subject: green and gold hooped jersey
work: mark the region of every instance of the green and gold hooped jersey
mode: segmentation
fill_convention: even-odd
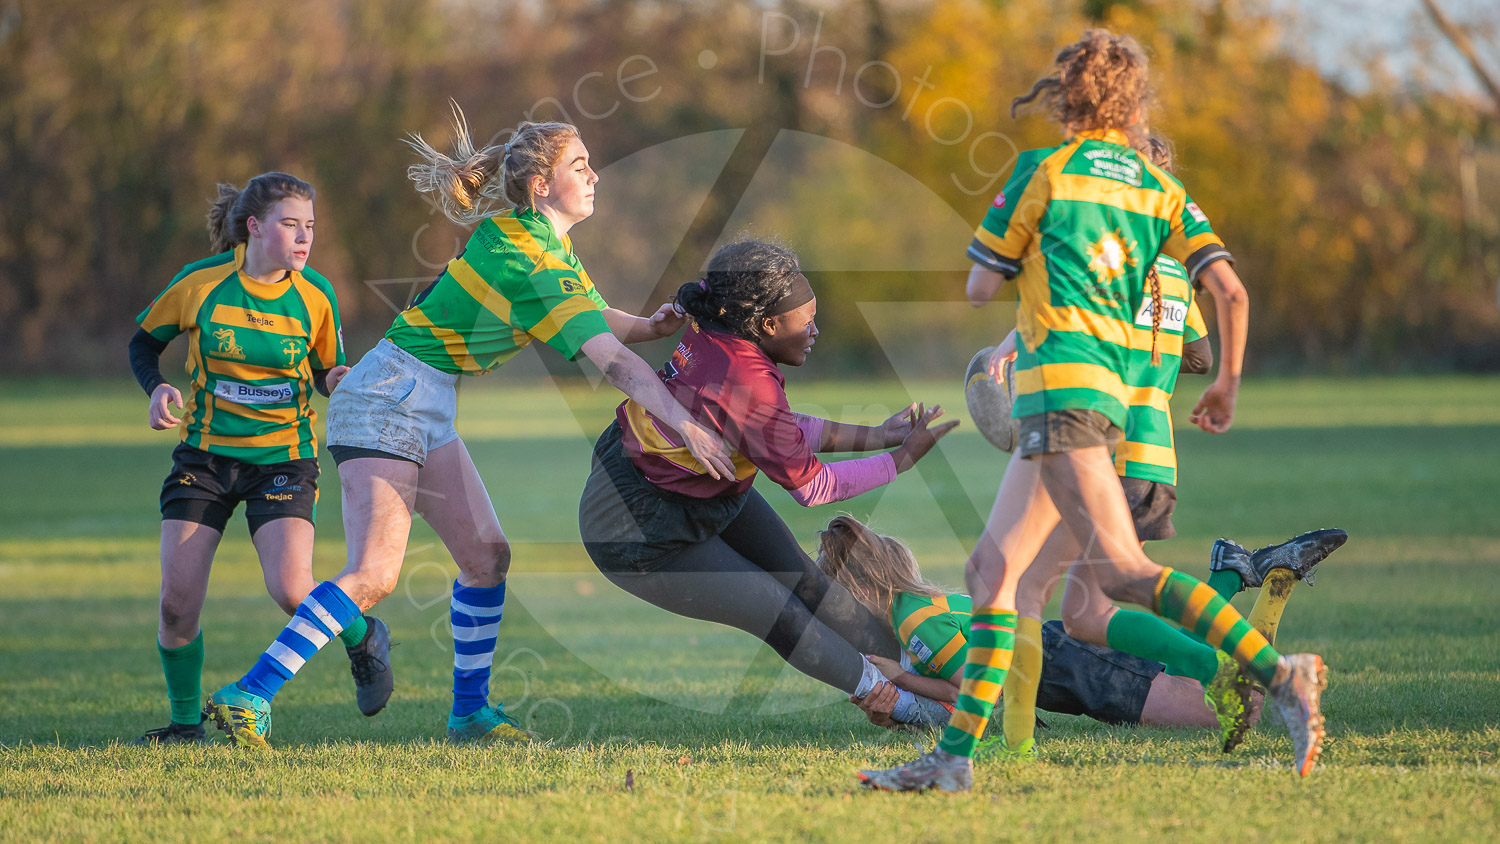
[[[517,209],[486,219],[478,226],[462,252],[411,307],[399,315],[385,337],[426,364],[449,374],[483,374],[501,365],[537,338],[574,360],[587,340],[610,330],[601,311],[607,306],[578,260],[566,235],[559,237],[546,217],[531,209]]]
[[[967,628],[973,613],[972,601],[968,595],[951,594],[932,597],[910,593],[898,593],[891,604],[890,622],[902,648],[909,654],[915,672],[924,676],[950,680],[955,677],[965,662],[967,646]]]
[[[277,283],[263,283],[241,273],[246,247],[242,244],[232,250],[186,266],[136,319],[141,328],[165,343],[185,331],[190,337],[186,370],[192,381],[187,397],[181,440],[193,447],[256,465],[317,456],[316,415],[310,404],[313,388],[312,369],[328,369],[345,363],[336,298],[329,281],[308,267]]]
[[[1142,304],[1134,319],[1134,344],[1129,351],[1129,369],[1125,380],[1131,392],[1123,438],[1115,453],[1116,470],[1121,476],[1176,485],[1177,466],[1169,402],[1176,387],[1184,344],[1207,336],[1206,325],[1195,301],[1194,288],[1182,264],[1166,256],[1159,256],[1156,262],[1161,291],[1162,309],[1157,345],[1161,364],[1151,365],[1151,328],[1153,319],[1149,280],[1146,284]]]
[[[975,233],[967,255],[978,264],[1017,280],[1019,292],[1016,418],[1062,409],[1093,409],[1124,429],[1132,392],[1127,382],[1131,348],[1139,348],[1137,320],[1147,270],[1160,252],[1186,265],[1190,279],[1211,262],[1230,257],[1206,217],[1176,178],[1142,158],[1118,129],[1079,133],[1060,147],[1025,152],[1018,158],[1015,172]]]

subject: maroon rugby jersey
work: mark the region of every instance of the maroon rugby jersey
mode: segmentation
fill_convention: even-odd
[[[823,467],[799,428],[785,394],[783,373],[755,342],[696,326],[689,327],[671,358],[658,373],[674,398],[699,422],[720,433],[733,452],[734,478],[713,479],[682,443],[682,436],[659,422],[633,400],[624,401],[617,410],[625,451],[647,480],[665,490],[697,498],[728,496],[748,491],[758,470],[789,491],[803,487],[818,476]]]

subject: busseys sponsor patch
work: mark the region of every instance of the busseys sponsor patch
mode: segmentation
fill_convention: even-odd
[[[1160,328],[1165,331],[1181,332],[1184,328],[1188,305],[1184,302],[1163,297],[1162,304],[1162,315]],[[1152,300],[1147,296],[1138,313],[1135,321],[1136,325],[1148,329],[1152,327]]]
[[[216,397],[239,404],[254,405],[290,402],[294,397],[293,385],[289,382],[265,385],[254,385],[221,379],[216,382],[214,392]]]

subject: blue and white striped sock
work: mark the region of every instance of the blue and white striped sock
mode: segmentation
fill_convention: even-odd
[[[252,668],[240,681],[240,685],[248,691],[269,700],[299,671],[304,664],[345,627],[361,616],[361,609],[332,581],[318,584],[301,603],[289,623]]]
[[[491,670],[505,598],[505,583],[489,588],[466,587],[455,581],[450,608],[450,619],[455,651],[453,716],[467,716],[487,705]]]

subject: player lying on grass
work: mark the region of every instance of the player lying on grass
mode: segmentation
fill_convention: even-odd
[[[876,725],[894,726],[890,715],[901,690],[949,704],[956,702],[961,680],[959,670],[965,663],[972,606],[971,597],[926,582],[910,549],[896,538],[877,534],[852,516],[839,515],[821,533],[817,565],[866,607],[888,621],[903,649],[898,662],[879,656],[869,657],[890,682],[880,684],[866,697],[850,697]],[[1043,654],[1037,691],[1027,714],[1035,724],[1035,710],[1090,717],[1109,724],[1215,728],[1219,725],[1201,683],[1163,664],[1073,638],[1059,621],[1050,621],[1036,629],[1037,646]],[[1261,585],[1263,579],[1276,586],[1260,592],[1250,617],[1271,639],[1297,579],[1311,580],[1313,568],[1327,556],[1327,544],[1310,540],[1311,534],[1251,553],[1225,539],[1216,542],[1212,559],[1231,561],[1210,579],[1231,593]],[[1252,724],[1259,718],[1261,694],[1256,690],[1249,715]]]
[[[943,410],[916,405],[873,427],[845,424],[791,412],[780,366],[802,366],[818,337],[815,296],[792,251],[766,241],[748,240],[723,247],[711,258],[705,278],[682,286],[675,301],[694,322],[659,375],[668,390],[704,425],[721,433],[733,449],[734,472],[716,478],[684,448],[680,437],[634,400],[624,402],[595,447],[593,468],[580,501],[580,529],[587,552],[606,578],[632,595],[676,614],[736,627],[761,639],[797,670],[850,694],[866,695],[883,676],[862,654],[899,658],[900,648],[887,625],[831,580],[807,556],[780,517],[751,485],[761,471],[805,507],[843,500],[887,484],[920,460],[956,423],[928,426]],[[942,723],[949,717],[944,707],[909,698],[898,707],[897,720]],[[838,463],[823,463],[815,453],[887,450],[891,451]]]
[[[449,741],[528,739],[514,719],[488,700],[488,687],[504,599],[511,550],[477,469],[455,427],[459,377],[484,374],[504,363],[536,339],[574,359],[583,354],[598,366],[607,380],[684,436],[684,451],[703,461],[711,478],[731,469],[722,439],[700,426],[673,400],[647,364],[623,346],[674,334],[684,321],[667,305],[648,320],[608,308],[573,251],[569,231],[592,214],[598,177],[575,127],[561,123],[523,123],[507,144],[475,149],[461,114],[456,114],[455,158],[444,155],[417,137],[411,143],[421,159],[407,176],[455,223],[476,226],[466,248],[394,323],[384,339],[354,367],[329,402],[328,447],[339,467],[349,564],[337,577],[315,587],[293,620],[245,677],[211,696],[215,722],[240,745],[264,747],[273,696],[340,628],[391,593],[398,580],[414,513],[422,515],[453,556],[461,572],[453,584],[450,617],[454,642],[453,703],[446,726]]]
[[[1020,346],[1016,367],[1020,445],[1007,468],[984,532],[969,559],[965,582],[976,604],[957,709],[937,748],[901,767],[858,772],[862,784],[880,789],[966,791],[972,788],[972,757],[1013,661],[1020,580],[1055,527],[1062,523],[1091,555],[1098,586],[1110,599],[1135,604],[1203,636],[1210,644],[1231,654],[1253,680],[1264,685],[1292,734],[1296,771],[1306,776],[1318,761],[1324,731],[1319,702],[1327,671],[1316,654],[1283,656],[1227,602],[1198,579],[1155,563],[1142,551],[1110,451],[1120,440],[1130,404],[1130,356],[1147,273],[1162,252],[1184,264],[1190,278],[1213,286],[1220,313],[1222,360],[1219,375],[1194,408],[1208,431],[1225,432],[1232,422],[1248,320],[1248,297],[1209,221],[1176,178],[1143,159],[1133,146],[1148,134],[1148,60],[1134,40],[1094,29],[1058,53],[1053,71],[1013,104],[1013,111],[1040,98],[1067,135],[1061,146],[1021,154],[1013,175],[986,215],[967,253],[975,262],[966,287],[971,303],[991,299],[1007,278],[1017,278]]]
[[[242,502],[269,593],[290,616],[314,588],[311,571],[318,475],[316,417],[310,398],[315,389],[326,396],[346,373],[336,299],[330,283],[306,265],[314,237],[313,186],[288,174],[272,172],[253,177],[243,190],[223,184],[207,218],[214,256],[186,266],[137,319],[140,329],[128,346],[132,370],[150,398],[149,425],[159,431],[181,426],[181,441],[173,453],[173,466],[161,489],[161,597],[157,640],[171,707],[171,724],[141,736],[139,745],[203,741],[201,681],[204,652],[200,620],[215,552],[234,509]],[[359,708],[367,716],[380,712],[391,694],[387,630],[381,621],[354,615],[337,632],[351,660]],[[162,378],[159,356],[173,338],[185,332],[189,343],[187,370],[192,380],[185,412],[180,419],[170,407],[184,408],[183,395]]]

